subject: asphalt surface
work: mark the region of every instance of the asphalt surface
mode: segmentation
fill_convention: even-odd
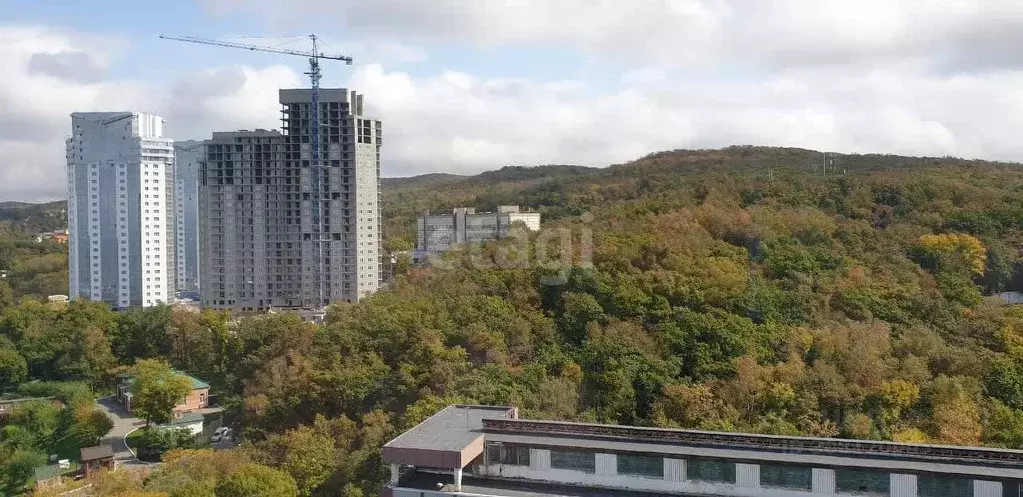
[[[126,412],[116,398],[111,396],[97,399],[97,405],[106,412],[114,423],[112,430],[102,439],[101,443],[112,445],[117,466],[128,464],[146,464],[137,460],[128,449],[125,443],[124,438],[128,433],[145,425],[144,421]]]

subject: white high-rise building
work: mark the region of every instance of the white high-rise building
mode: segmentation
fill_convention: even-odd
[[[199,236],[199,168],[204,155],[204,142],[191,140],[174,144],[174,191],[175,213],[176,288],[177,292],[189,292],[194,294],[198,292],[200,283]]]
[[[72,135],[66,141],[69,235],[70,296],[105,302],[117,309],[170,302],[174,295],[176,271],[174,237],[175,230],[173,192],[173,141],[163,137],[164,118],[152,114],[137,112],[84,112],[72,114]]]
[[[319,159],[314,158],[312,143],[312,92],[307,89],[285,89],[278,92],[282,109],[282,131],[263,130],[216,133],[206,143],[206,155],[201,171],[200,199],[202,270],[201,294],[203,306],[247,312],[265,311],[272,307],[320,309],[332,302],[354,302],[377,291],[381,282],[380,152],[382,128],[381,122],[364,114],[362,95],[343,89],[321,89],[319,99]]]

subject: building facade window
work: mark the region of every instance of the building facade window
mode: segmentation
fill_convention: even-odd
[[[619,474],[637,476],[656,478],[663,478],[664,474],[664,461],[662,457],[628,454],[617,454],[617,469]]]
[[[495,444],[488,444],[488,462],[491,464],[499,464],[521,466],[529,467],[530,463],[530,451],[528,446],[516,444]]]
[[[951,476],[932,474],[924,474],[918,476],[917,483],[918,497],[973,497],[973,483],[971,479]]]
[[[735,464],[731,461],[716,459],[688,459],[686,462],[686,468],[688,479],[698,481],[735,484]]]
[[[760,465],[760,482],[763,487],[773,487],[798,490],[812,490],[812,468],[801,466],[773,465]]]
[[[868,470],[836,468],[835,473],[836,489],[838,493],[846,493],[859,494],[873,496],[886,496],[890,495],[890,473]]]
[[[556,469],[571,470],[580,471],[588,473],[595,473],[595,453],[586,451],[557,449],[550,450],[551,464],[551,468]]]

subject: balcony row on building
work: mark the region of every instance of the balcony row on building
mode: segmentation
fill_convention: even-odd
[[[796,437],[788,437],[523,420],[514,408],[458,405],[448,407],[385,445],[382,458],[391,465],[392,476],[381,497],[425,497],[455,493],[487,496],[599,495],[603,496],[678,495],[773,497],[866,496],[917,497],[1020,497],[1023,478],[1023,451]]]

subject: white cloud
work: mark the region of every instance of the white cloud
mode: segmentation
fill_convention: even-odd
[[[268,0],[199,0],[210,11],[224,16],[259,12],[273,30],[306,26],[324,18],[323,28],[341,29],[346,33],[415,41],[432,40],[473,42],[481,45],[543,43],[572,46],[589,53],[617,55],[621,62],[643,65],[710,66],[738,64],[769,68],[816,66],[896,64],[907,59],[920,58],[945,71],[1021,66],[1023,53],[1015,49],[1023,40],[1023,4],[1017,0],[863,0],[851,2],[808,0],[570,0],[441,0],[421,1],[399,0],[295,0],[285,3]]]
[[[0,26],[0,108],[0,178],[0,199],[33,200],[63,198],[65,189],[64,140],[70,129],[70,113],[77,111],[142,110],[155,112],[167,118],[169,132],[179,138],[202,138],[217,130],[278,126],[277,88],[301,85],[299,76],[288,68],[275,66],[258,69],[243,67],[187,71],[171,82],[161,83],[110,79],[103,73],[125,48],[125,42],[41,26]],[[39,70],[40,56],[58,62]],[[80,79],[83,70],[91,77]]]
[[[729,0],[497,2],[379,0],[375,2],[331,2],[317,17],[349,24],[360,63],[354,67],[349,86],[367,95],[368,111],[384,120],[383,174],[406,175],[433,172],[473,173],[506,165],[564,163],[603,166],[664,149],[756,144],[805,147],[838,151],[944,155],[1023,160],[1016,133],[1023,125],[1023,56],[997,46],[1023,33],[1023,4],[983,0],[826,2]],[[201,138],[216,130],[278,126],[277,88],[307,85],[299,72],[282,66],[186,68],[169,81],[136,81],[111,78],[106,72],[124,49],[123,43],[49,28],[0,26],[0,109],[0,198],[37,199],[63,196],[63,141],[70,111],[138,108],[164,114],[174,139]],[[607,70],[612,82],[489,77],[429,65],[430,55],[418,47],[424,39],[479,43],[572,45]],[[230,13],[241,7],[276,15],[279,4],[262,0],[232,0],[216,4]],[[293,14],[306,19],[315,0],[293,0],[281,19]],[[89,78],[64,78],[76,63],[88,69]],[[393,70],[395,63],[418,63],[416,73]],[[32,59],[45,52],[43,71]],[[344,44],[328,40],[328,48]]]
[[[1023,74],[1001,73],[952,78],[924,75],[912,77],[882,72],[836,77],[814,71],[799,71],[761,81],[729,82],[700,82],[674,81],[669,89],[636,89],[595,96],[580,82],[547,83],[522,80],[486,81],[465,74],[447,73],[421,79],[371,66],[358,70],[352,87],[364,89],[371,112],[385,119],[385,173],[412,174],[440,171],[468,173],[513,164],[568,163],[601,166],[629,160],[655,150],[685,147],[714,147],[748,143],[807,147],[846,152],[885,152],[921,155],[960,155],[1023,160],[1023,153],[1010,135],[1023,124],[1023,90],[1005,90],[1023,87]]]

